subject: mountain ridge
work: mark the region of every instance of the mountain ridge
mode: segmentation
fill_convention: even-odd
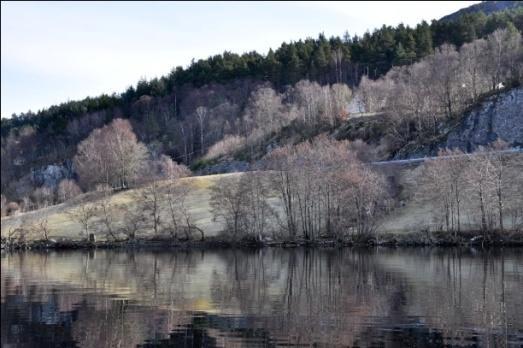
[[[466,14],[471,14],[479,12],[482,12],[486,15],[501,11],[513,9],[519,7],[523,7],[523,3],[520,1],[484,1],[459,10],[455,12],[440,18],[440,21],[450,21],[455,20],[460,17]]]
[[[244,168],[242,161],[256,161],[276,147],[310,141],[321,133],[332,132],[340,126],[347,126],[345,139],[370,144],[382,159],[390,158],[406,143],[435,138],[449,119],[462,117],[461,112],[488,93],[500,93],[491,81],[503,82],[508,89],[521,84],[517,66],[509,65],[519,61],[515,53],[503,61],[502,74],[486,66],[480,77],[480,90],[461,89],[457,95],[453,85],[452,100],[445,100],[443,72],[455,80],[458,70],[462,76],[469,72],[461,63],[466,60],[482,66],[490,62],[478,58],[478,50],[488,52],[488,41],[495,37],[509,43],[510,37],[518,37],[523,29],[523,9],[487,16],[472,14],[452,23],[421,23],[415,28],[385,26],[361,37],[327,38],[321,35],[317,38],[286,44],[262,57],[253,52],[243,56],[227,53],[197,61],[187,69],[179,69],[160,79],[144,80],[120,95],[105,96],[61,104],[35,114],[27,113],[1,122],[2,193],[13,200],[32,199],[44,186],[40,177],[52,173],[66,173],[55,179],[78,179],[73,162],[79,144],[97,129],[103,128],[117,119],[126,119],[137,140],[147,147],[147,152],[154,161],[163,156],[199,170],[220,161],[207,159],[210,150],[230,157],[241,146],[235,168]],[[397,110],[390,118],[360,118],[344,107],[350,100],[369,113]],[[421,111],[404,101],[420,101],[419,97],[426,98]],[[407,57],[412,54],[409,64],[398,64],[397,57]],[[358,127],[361,120],[374,120],[374,125]],[[433,46],[448,39],[457,44]],[[388,65],[377,69],[384,58]],[[406,84],[407,80],[416,82],[417,86]],[[54,183],[49,190],[57,191]]]

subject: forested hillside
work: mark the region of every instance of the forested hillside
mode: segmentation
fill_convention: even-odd
[[[521,1],[483,1],[479,3],[465,8],[464,8],[453,13],[445,16],[440,20],[445,21],[449,21],[457,19],[461,16],[467,14],[482,12],[487,15],[492,13],[514,8],[521,6]]]
[[[177,67],[169,74],[161,78],[148,81],[139,81],[136,86],[131,87],[120,95],[108,95],[60,104],[35,113],[30,111],[16,115],[10,119],[2,118],[2,135],[8,133],[11,129],[25,125],[31,125],[41,129],[51,127],[57,134],[65,130],[67,121],[81,114],[120,107],[124,111],[143,96],[161,97],[169,95],[183,94],[183,86],[198,87],[213,83],[225,83],[232,80],[247,79],[266,81],[279,90],[302,79],[308,79],[322,84],[341,82],[354,86],[364,74],[373,79],[384,74],[393,66],[410,64],[432,53],[434,48],[446,43],[460,46],[464,43],[486,36],[499,28],[514,27],[521,32],[523,28],[523,5],[513,5],[514,9],[497,12],[487,16],[482,12],[468,13],[452,21],[434,21],[430,24],[423,22],[412,28],[402,25],[395,27],[385,26],[372,32],[368,32],[360,37],[346,33],[341,37],[327,38],[323,35],[319,35],[318,39],[309,39],[288,43],[284,43],[275,51],[270,50],[265,56],[253,51],[240,55],[228,52],[204,59],[193,61],[187,68]],[[177,110],[175,114],[179,115],[183,110]]]
[[[367,136],[359,146],[373,158],[389,158],[405,145],[439,138],[447,122],[454,121],[466,110],[487,96],[521,84],[523,59],[521,41],[523,26],[523,6],[515,7],[486,15],[482,12],[467,13],[453,20],[423,22],[413,28],[402,25],[395,27],[384,26],[363,36],[317,37],[284,44],[264,55],[254,52],[240,55],[228,52],[192,62],[187,68],[178,67],[163,78],[140,82],[119,95],[107,95],[61,104],[35,113],[26,112],[1,121],[2,178],[2,198],[36,208],[59,201],[59,185],[63,182],[63,191],[93,190],[100,183],[123,189],[137,181],[139,174],[120,162],[147,161],[149,171],[162,175],[177,167],[172,161],[200,168],[224,158],[246,161],[259,160],[274,148],[309,140],[321,133],[338,134],[355,112],[385,114],[375,138]],[[123,152],[114,154],[115,167],[102,170],[84,165],[91,155],[112,147],[115,133],[120,136],[118,144],[132,147],[134,157],[125,157]],[[90,172],[107,174],[105,178],[93,178],[85,175]],[[356,140],[352,133],[341,137]]]

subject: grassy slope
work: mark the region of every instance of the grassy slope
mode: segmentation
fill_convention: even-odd
[[[381,228],[382,232],[388,232],[399,233],[407,231],[418,231],[423,230],[430,226],[433,231],[442,227],[444,223],[443,218],[438,213],[440,209],[432,197],[423,197],[417,194],[420,192],[419,176],[422,175],[422,166],[402,166],[393,170],[395,174],[397,183],[402,188],[399,199],[405,203],[397,208],[388,216],[382,221]],[[505,189],[505,210],[516,205],[523,200],[523,154],[511,154],[506,157],[507,161],[507,165],[504,175],[507,183],[509,183]],[[479,210],[476,200],[470,202],[464,197],[471,196],[463,192],[462,205],[461,207],[462,215],[461,221],[463,230],[472,229],[477,229],[476,221],[470,217],[476,215]],[[507,211],[505,211],[504,224],[508,229],[512,226],[513,220]]]
[[[406,203],[397,208],[381,222],[379,231],[384,232],[392,232],[396,233],[418,231],[430,225],[435,228],[442,223],[436,222],[434,212],[438,210],[430,199],[412,199],[418,188],[417,178],[422,167],[402,166],[386,169],[385,176],[396,176],[396,182],[401,186],[400,199]],[[1,229],[2,236],[5,236],[9,229],[22,225],[33,224],[43,217],[47,215],[51,238],[67,238],[76,239],[80,238],[81,225],[71,220],[67,213],[75,208],[80,204],[96,204],[99,198],[92,195],[85,195],[74,201],[35,211],[11,217],[2,218]],[[217,235],[222,228],[222,223],[214,221],[209,206],[210,188],[220,179],[235,179],[242,173],[233,173],[231,174],[224,174],[192,177],[179,180],[178,185],[184,185],[190,189],[187,199],[187,206],[194,223],[199,227],[204,230],[207,236]],[[140,189],[118,192],[111,197],[112,211],[116,222],[121,222],[126,211],[130,209],[136,209],[136,204],[133,197]],[[521,199],[523,183],[523,155],[519,154],[512,157],[506,174],[515,189],[507,195]],[[465,214],[474,210],[472,206],[462,208]],[[272,205],[277,208],[278,204],[275,199],[271,199]],[[163,220],[169,221],[168,215],[164,215]],[[165,188],[167,181],[160,184]],[[465,219],[465,227],[469,220]]]
[[[5,236],[9,229],[25,224],[31,224],[46,216],[48,220],[48,225],[51,231],[50,238],[67,238],[76,239],[80,238],[81,225],[70,218],[68,212],[72,211],[80,204],[96,204],[99,198],[91,196],[85,195],[72,202],[66,203],[11,217],[2,218],[1,229],[2,236]],[[180,179],[178,185],[184,185],[190,189],[190,193],[187,198],[187,205],[189,208],[189,212],[195,224],[206,232],[207,236],[216,235],[221,228],[220,223],[213,222],[209,204],[210,192],[210,187],[215,184],[219,178],[229,178],[242,174],[237,173],[233,174],[213,175],[186,178]],[[133,210],[137,208],[133,196],[137,194],[140,189],[134,189],[117,193],[111,196],[111,200],[112,212],[116,222],[122,221],[124,215],[127,210]],[[164,187],[168,182],[163,182],[160,186]],[[163,221],[168,221],[168,217],[166,214]]]

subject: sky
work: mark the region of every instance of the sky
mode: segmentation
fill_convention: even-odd
[[[191,61],[227,51],[241,53],[254,50],[264,54],[271,48],[278,48],[282,42],[316,37],[323,32],[326,36],[343,35],[347,30],[352,36],[385,25],[403,24],[414,26],[421,21],[438,18],[479,1],[449,2],[253,2],[67,2],[7,2],[1,1],[1,116],[6,117],[30,110],[35,111],[69,100],[76,100],[105,93],[122,92],[141,78],[149,79],[167,74],[176,66],[187,66]]]

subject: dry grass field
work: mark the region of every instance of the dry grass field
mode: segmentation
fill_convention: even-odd
[[[2,236],[6,236],[9,230],[21,226],[34,224],[43,219],[47,219],[50,232],[50,238],[58,239],[62,238],[71,239],[82,239],[82,225],[70,217],[70,213],[82,205],[97,205],[102,198],[99,194],[85,194],[69,202],[38,210],[21,214],[15,216],[2,218],[1,225]],[[210,187],[215,184],[218,179],[223,178],[227,179],[242,174],[237,173],[233,174],[227,174],[191,177],[178,180],[177,185],[182,185],[190,191],[186,199],[188,211],[195,225],[204,230],[207,236],[215,235],[223,228],[219,222],[213,222],[209,204],[210,194]],[[138,209],[134,198],[142,188],[114,193],[110,198],[111,213],[117,227],[121,226],[126,212]],[[168,222],[167,209],[162,209],[162,216],[163,220]],[[160,190],[165,190],[169,182],[160,182]],[[98,222],[93,219],[93,226]],[[37,239],[37,236],[30,236]]]
[[[380,223],[379,232],[396,233],[420,231],[427,228],[438,229],[442,224],[435,201],[429,197],[416,197],[416,193],[419,189],[418,179],[421,174],[421,166],[398,166],[390,169],[386,175],[395,177],[395,181],[400,188],[400,204]],[[1,223],[1,232],[3,237],[7,235],[9,231],[17,227],[34,225],[43,219],[47,219],[50,233],[48,237],[56,239],[64,238],[73,240],[82,238],[82,225],[72,219],[70,213],[84,205],[99,205],[102,198],[100,194],[92,193],[82,195],[71,201],[39,210],[2,218]],[[222,230],[223,226],[219,221],[214,221],[209,202],[211,193],[211,188],[219,180],[235,180],[243,173],[233,173],[183,178],[177,181],[176,185],[181,185],[189,191],[186,200],[188,212],[194,224],[205,232],[205,236],[215,236]],[[126,212],[136,210],[138,206],[135,198],[142,188],[114,193],[110,198],[111,214],[116,227],[122,226]],[[507,206],[512,206],[517,200],[521,201],[523,196],[523,155],[519,154],[513,157],[510,161],[506,173],[511,183],[511,189],[507,194]],[[472,218],[475,207],[469,202],[465,202],[463,207],[464,215],[464,228],[474,228],[474,222]],[[514,218],[507,213],[505,226],[510,227]],[[161,218],[164,222],[169,220],[167,209],[163,209]],[[160,190],[166,190],[169,182],[160,182]],[[279,206],[276,199],[272,198],[271,205],[278,210]],[[141,230],[142,235],[152,234],[152,230]],[[97,234],[97,239],[104,239],[103,234]],[[42,238],[38,234],[27,238]],[[94,218],[93,227],[98,222]]]

